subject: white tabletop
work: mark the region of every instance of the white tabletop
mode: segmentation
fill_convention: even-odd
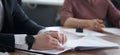
[[[36,4],[49,5],[62,6],[64,2],[64,0],[21,0],[24,2],[22,3],[27,3]]]

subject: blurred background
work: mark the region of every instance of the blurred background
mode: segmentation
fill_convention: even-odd
[[[20,4],[24,10],[27,15],[33,20],[39,24],[47,27],[52,26],[60,25],[60,19],[59,21],[60,17],[60,14],[61,8],[64,2],[64,0],[18,0]],[[119,9],[120,9],[120,0],[112,0],[113,4]],[[107,22],[109,22],[108,20]]]

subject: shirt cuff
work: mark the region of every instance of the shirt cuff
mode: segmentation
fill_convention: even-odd
[[[15,48],[24,49],[24,50],[28,50],[28,45],[26,43],[25,39],[27,35],[25,34],[18,34],[14,35],[15,37]]]

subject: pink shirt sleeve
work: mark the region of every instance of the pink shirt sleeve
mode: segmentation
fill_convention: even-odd
[[[60,18],[61,22],[62,26],[63,25],[67,18],[72,17],[73,17],[72,7],[72,3],[71,2],[75,0],[65,0],[64,4],[62,8],[61,15],[61,20]]]
[[[110,20],[113,24],[115,24],[116,27],[119,27],[120,15],[120,10],[119,10],[114,6],[110,0],[107,0],[109,5],[108,10],[108,14],[107,15]]]

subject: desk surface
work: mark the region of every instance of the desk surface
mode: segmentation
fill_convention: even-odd
[[[62,6],[64,2],[64,0],[22,0],[23,3],[27,3],[36,4],[49,5]]]
[[[109,49],[100,49],[96,50],[82,51],[68,51],[61,54],[59,55],[120,55],[120,48],[111,48]],[[112,34],[108,35],[110,36],[100,37],[106,40],[120,44],[120,37],[119,36],[111,35]],[[9,54],[12,55],[31,55],[33,54],[20,53],[21,52],[16,52],[14,53]]]

